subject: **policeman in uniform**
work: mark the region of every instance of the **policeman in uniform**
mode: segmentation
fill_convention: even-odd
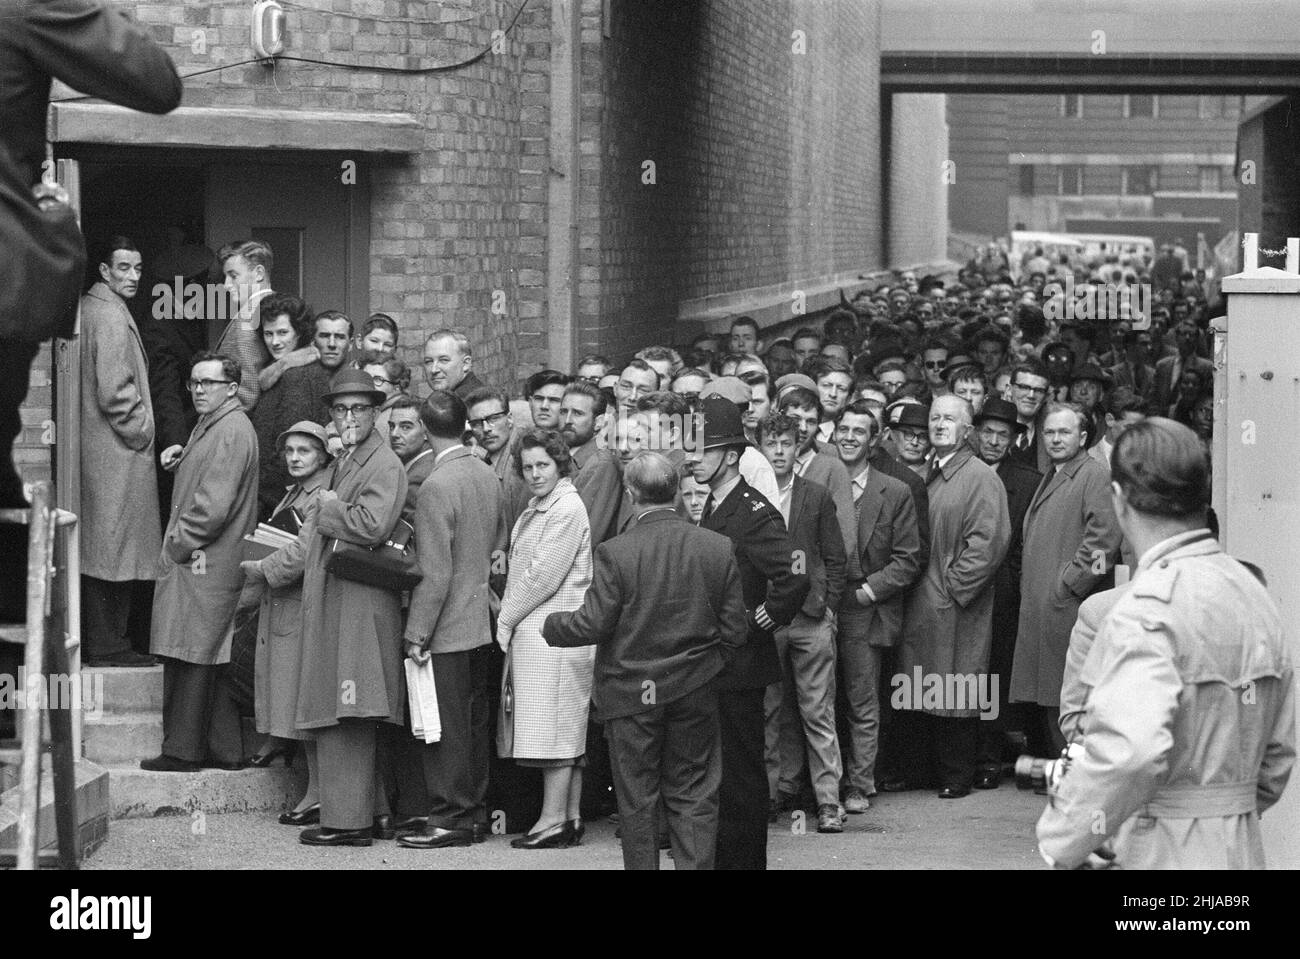
[[[1193,431],[1168,419],[1151,418],[1122,433],[1114,448],[1112,495],[1117,519],[1140,559],[1130,589],[1119,594],[1081,668],[1079,680],[1086,691],[1075,756],[1051,789],[1052,799],[1037,825],[1040,852],[1048,863],[1062,869],[1113,862],[1126,869],[1240,869],[1265,867],[1258,817],[1280,798],[1295,759],[1295,697],[1293,673],[1277,605],[1247,567],[1223,553],[1204,523],[1210,481],[1205,455]]]
[[[719,796],[719,818],[716,869],[765,869],[768,815],[768,785],[764,760],[764,689],[781,678],[774,637],[776,628],[790,624],[802,606],[810,585],[804,567],[797,563],[784,521],[778,509],[746,483],[739,473],[739,459],[748,442],[737,405],[720,397],[707,397],[700,404],[702,424],[688,440],[686,461],[697,482],[710,488],[700,526],[730,538],[739,568],[748,623],[748,642],[733,653],[717,679],[722,745],[722,780]]]

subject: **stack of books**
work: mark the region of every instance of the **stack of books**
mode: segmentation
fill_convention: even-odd
[[[266,523],[259,523],[255,531],[244,536],[245,546],[244,560],[260,560],[289,544],[293,543],[297,537],[293,534]]]

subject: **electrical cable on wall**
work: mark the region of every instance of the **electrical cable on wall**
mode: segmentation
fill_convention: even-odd
[[[286,55],[278,55],[269,59],[273,61],[290,61],[319,66],[335,67],[360,72],[385,74],[426,75],[457,70],[476,64],[492,52],[494,44],[490,44],[470,58],[455,63],[413,68],[387,67],[375,65],[367,65]],[[180,75],[183,80],[246,65],[265,62],[265,58],[251,58],[232,63],[220,65]],[[531,0],[523,0],[501,33],[506,36],[510,34]],[[87,95],[76,95],[51,100],[51,103],[67,102],[94,98]],[[328,15],[333,15],[313,8],[299,7]],[[420,21],[431,23],[439,23],[448,21]],[[296,7],[301,5],[287,4]]]

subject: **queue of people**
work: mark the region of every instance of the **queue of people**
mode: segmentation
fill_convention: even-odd
[[[680,348],[648,347],[619,366],[598,355],[530,376],[520,397],[481,381],[466,334],[446,328],[424,338],[425,398],[415,398],[393,318],[376,313],[358,330],[348,316],[273,291],[271,249],[252,240],[222,249],[223,270],[241,308],[221,336],[231,352],[193,355],[187,384],[198,417],[188,441],[162,450],[157,465],[175,479],[165,527],[109,527],[85,548],[123,558],[160,549],[150,652],[165,664],[165,747],[145,768],[163,771],[258,766],[302,752],[310,775],[302,800],[280,817],[309,845],[365,845],[388,838],[414,850],[473,845],[502,830],[492,810],[536,792],[507,818],[521,851],[581,844],[587,815],[612,793],[628,868],[658,868],[660,848],[671,848],[678,868],[764,869],[769,823],[807,808],[821,833],[843,832],[845,817],[868,815],[878,791],[932,790],[948,801],[999,786],[1007,763],[1022,749],[1052,757],[1067,743],[1057,717],[1071,695],[1071,635],[1081,608],[1113,585],[1117,563],[1143,568],[1112,500],[1112,460],[1151,408],[1145,398],[1203,366],[1192,324],[1177,327],[1170,363],[1152,374],[1131,331],[1107,345],[1090,329],[1048,327],[1028,288],[1003,328],[1003,290],[920,288],[913,277],[767,345],[753,320],[737,318],[724,345],[709,335]],[[123,384],[120,359],[142,350],[125,302],[140,253],[118,237],[103,257],[105,282],[87,294],[104,320],[86,341],[88,418],[119,408],[148,416],[147,370],[137,363]],[[361,576],[339,555],[408,547],[414,585]],[[251,668],[251,709],[266,743],[255,756],[240,755],[238,672]],[[260,520],[292,538],[267,556],[244,558],[244,541]],[[441,735],[416,737],[409,696],[433,694]],[[122,625],[107,615],[93,621],[106,664],[121,660]],[[155,453],[122,431],[123,464]],[[408,670],[428,667],[433,690],[408,682]]]

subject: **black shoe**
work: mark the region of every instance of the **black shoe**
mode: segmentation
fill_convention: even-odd
[[[976,778],[974,785],[974,789],[987,790],[991,790],[999,788],[1000,782],[1000,775],[996,772],[981,772]]]
[[[938,798],[945,799],[954,799],[963,798],[969,795],[971,791],[969,787],[958,788],[956,787],[944,787],[938,791]]]
[[[567,821],[573,826],[574,845],[580,844],[585,834],[585,826],[581,818]]]
[[[396,834],[393,823],[393,817],[389,815],[374,816],[372,831],[373,838],[383,840],[391,840],[395,838]]]
[[[299,827],[319,824],[320,818],[320,804],[316,803],[301,811],[289,811],[281,814],[278,820],[280,824]]]
[[[472,827],[472,841],[476,844],[485,842],[490,832],[490,828],[487,822],[475,822]]]
[[[304,830],[299,837],[299,841],[304,844],[318,846],[371,846],[373,841],[372,830],[368,828],[349,830],[342,830],[318,826],[314,828]]]
[[[181,759],[164,754],[160,754],[159,756],[141,761],[139,765],[142,770],[149,771],[174,772],[194,772],[204,768],[200,763]]]
[[[151,667],[159,665],[158,659],[152,655],[139,653],[128,650],[123,652],[101,657],[88,657],[82,665],[89,667]]]
[[[247,760],[242,758],[233,760],[221,760],[210,757],[208,757],[199,764],[200,768],[207,769],[217,769],[229,771],[238,771],[248,768]]]
[[[474,842],[474,834],[472,829],[446,829],[439,827],[428,827],[425,832],[397,837],[397,844],[404,847],[419,849],[430,849],[451,847],[468,846]]]
[[[398,816],[392,818],[392,830],[397,835],[406,835],[423,832],[428,822],[428,816]]]
[[[575,831],[572,820],[567,820],[535,833],[530,833],[512,840],[511,847],[517,849],[535,849],[566,848],[575,844]]]

